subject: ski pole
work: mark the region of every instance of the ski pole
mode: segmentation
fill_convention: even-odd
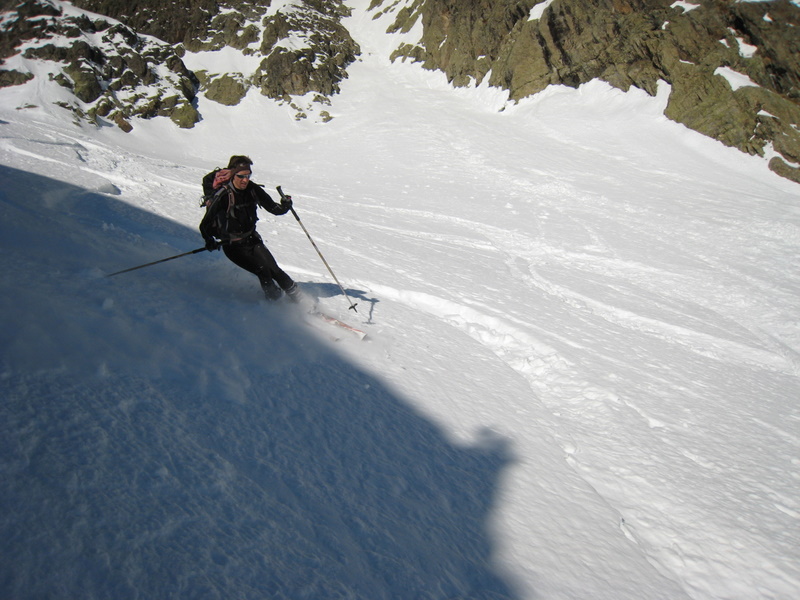
[[[109,277],[143,268],[189,255],[198,253],[207,250],[207,248],[203,247],[194,250],[173,256],[155,261],[145,264],[126,269],[113,273],[107,275],[104,277]]]
[[[352,302],[345,290],[337,278],[326,260],[320,251],[296,212],[291,205],[289,209],[305,233],[314,248],[344,295],[350,305],[349,308],[357,312],[356,303]],[[281,185],[276,188],[280,195],[282,200],[290,198],[282,191]]]

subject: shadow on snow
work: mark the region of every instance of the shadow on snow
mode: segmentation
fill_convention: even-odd
[[[287,307],[264,305],[255,278],[238,270],[217,253],[203,253],[107,280],[103,274],[192,249],[201,241],[196,232],[102,194],[0,166],[4,186],[0,194],[2,357],[0,364],[0,459],[3,465],[0,596],[17,598],[231,598],[496,599],[516,596],[493,562],[487,523],[499,476],[509,457],[504,442],[490,436],[473,447],[458,447],[380,381],[343,360],[287,314]]]

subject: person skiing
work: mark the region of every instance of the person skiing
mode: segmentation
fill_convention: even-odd
[[[206,194],[212,192],[206,204],[206,212],[199,226],[207,250],[212,251],[221,247],[227,258],[240,267],[256,275],[267,299],[271,301],[278,300],[284,292],[292,302],[300,302],[301,296],[299,288],[290,276],[282,270],[256,230],[257,206],[277,216],[290,212],[292,205],[291,197],[285,197],[277,204],[262,187],[251,180],[253,161],[247,156],[235,155],[230,158],[228,169],[229,180],[216,190],[203,189]],[[214,172],[204,177],[204,186],[213,179]]]

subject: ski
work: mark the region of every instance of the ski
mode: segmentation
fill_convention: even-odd
[[[358,329],[336,318],[315,309],[308,312],[309,315],[316,317],[329,324],[340,328],[357,337],[361,340],[365,339],[367,335],[364,331]]]

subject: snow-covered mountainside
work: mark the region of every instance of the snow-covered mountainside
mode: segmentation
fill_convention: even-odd
[[[786,599],[800,595],[798,447],[800,440],[800,201],[796,185],[770,172],[763,160],[723,146],[663,117],[670,88],[662,85],[655,97],[594,82],[574,90],[557,86],[515,105],[493,87],[452,89],[444,76],[387,59],[385,25],[361,7],[345,22],[363,53],[328,108],[332,121],[302,120],[254,90],[233,108],[197,97],[202,120],[187,130],[166,119],[131,118],[132,132],[65,121],[49,86],[23,85],[0,89],[0,398],[0,598],[179,598],[567,600]],[[296,211],[359,310],[353,312],[294,218],[263,215],[258,229],[283,267],[322,308],[368,332],[365,342],[309,321],[289,303],[266,304],[256,279],[216,253],[203,252],[110,278],[107,274],[198,248],[200,177],[240,152],[254,158],[254,180],[293,195]],[[209,63],[225,55],[198,53],[183,60]]]
[[[775,173],[800,183],[800,49],[796,28],[800,27],[799,0],[743,0],[738,2],[650,0],[505,0],[465,3],[442,0],[276,0],[264,2],[237,0],[181,0],[165,4],[159,0],[138,0],[134,5],[122,0],[30,0],[0,8],[0,88],[24,84],[61,86],[58,104],[72,113],[74,119],[131,130],[131,117],[168,117],[185,129],[205,118],[194,99],[197,94],[224,105],[236,105],[253,90],[285,106],[298,119],[331,120],[329,105],[363,51],[348,27],[353,11],[371,17],[382,40],[381,53],[395,61],[410,61],[426,69],[442,71],[453,85],[467,87],[487,83],[503,91],[515,102],[555,85],[575,87],[598,79],[626,92],[633,86],[654,96],[662,81],[672,86],[664,115],[740,151],[765,158]],[[188,58],[193,66],[188,70],[182,59]]]

